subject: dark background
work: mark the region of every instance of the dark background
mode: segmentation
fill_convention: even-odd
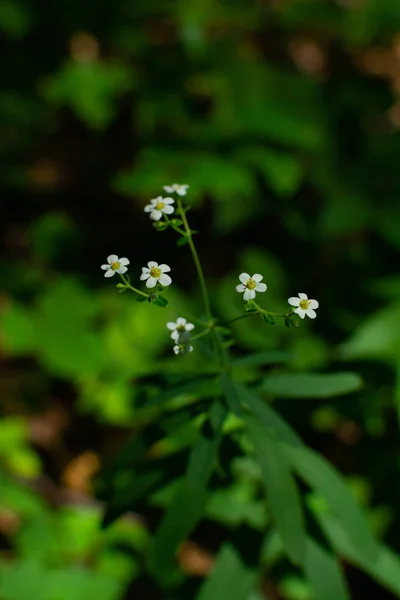
[[[321,303],[317,319],[289,332],[280,324],[267,329],[241,322],[235,327],[235,353],[284,348],[295,353],[290,367],[295,371],[355,369],[366,382],[362,392],[330,402],[279,401],[276,406],[312,446],[327,456],[347,477],[378,535],[399,552],[398,423],[400,346],[399,259],[400,237],[400,4],[391,0],[181,1],[143,0],[46,2],[5,0],[0,3],[2,74],[0,85],[1,282],[0,463],[0,572],[6,574],[0,587],[4,600],[25,600],[45,577],[61,596],[42,594],[48,600],[90,598],[123,599],[141,566],[135,557],[148,533],[128,518],[105,532],[100,529],[101,511],[91,481],[102,465],[113,457],[135,424],[139,379],[166,368],[172,372],[196,367],[196,356],[185,357],[185,363],[173,363],[164,321],[177,317],[136,304],[129,294],[117,295],[113,281],[104,281],[100,266],[110,252],[129,257],[131,278],[138,286],[141,267],[151,260],[171,264],[174,287],[167,293],[186,310],[201,316],[202,304],[187,247],[177,248],[173,232],[155,232],[142,208],[174,181],[189,184],[190,220],[209,286],[215,316],[232,319],[242,308],[234,288],[241,271],[261,272],[268,286],[268,307],[283,311],[288,297],[304,291]],[[285,564],[265,579],[270,599],[309,600],[308,584]],[[223,531],[203,524],[195,547],[189,547],[185,571],[206,574]],[[394,597],[354,568],[346,565],[353,599]],[[125,544],[136,552],[117,551]]]

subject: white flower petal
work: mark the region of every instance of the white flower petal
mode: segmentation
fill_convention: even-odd
[[[120,258],[119,261],[120,265],[123,266],[129,265],[130,263],[129,259],[125,258]]]
[[[161,271],[161,273],[163,273],[171,271],[171,269],[168,265],[164,264],[160,264],[158,267]]]
[[[257,283],[255,289],[258,292],[265,292],[267,288],[267,285],[264,283]]]
[[[174,341],[178,342],[180,336],[178,330],[177,332],[176,330],[172,332],[170,336]]]
[[[188,352],[192,352],[193,350],[193,346],[189,345],[187,348],[187,350]]]
[[[305,317],[306,311],[303,309],[299,307],[297,308],[296,308],[294,312],[298,314],[301,319],[304,319]]]
[[[300,303],[300,299],[297,297],[292,297],[288,298],[288,303],[293,306],[298,307]]]
[[[175,345],[173,348],[174,353],[177,355],[180,353],[180,349],[178,345]]]
[[[105,272],[104,276],[107,278],[114,276],[115,272],[114,270],[110,269],[109,270]]]
[[[150,275],[148,271],[147,273],[143,272],[140,277],[140,281],[141,279],[142,281],[147,279],[151,276]]]
[[[242,284],[238,284],[236,287],[236,291],[240,293],[245,291],[246,290],[246,286]]]
[[[251,291],[250,289],[246,289],[245,293],[244,291],[244,297],[243,295],[244,300],[248,300],[247,301],[255,298],[256,297],[256,293],[253,288]]]
[[[303,293],[299,293],[298,295],[301,300],[305,299],[309,299],[308,298],[307,294]]]
[[[171,186],[163,186],[163,189],[168,193],[172,193],[174,192],[174,188]]]
[[[158,263],[154,261],[149,261],[147,264],[149,269],[153,268],[154,267],[158,267]]]
[[[165,204],[169,205],[174,203],[175,202],[173,198],[167,197],[165,198],[163,198],[162,202]]]
[[[168,215],[173,213],[174,211],[175,210],[173,206],[166,204],[162,210],[163,213]]]
[[[252,276],[252,279],[258,283],[258,282],[262,281],[263,277],[263,276],[257,273]]]
[[[154,205],[153,204],[149,204],[144,207],[144,212],[148,213],[152,211],[154,209]]]
[[[106,270],[107,270],[111,269],[111,265],[107,264],[103,264],[102,266],[101,264],[101,269]]]
[[[127,272],[128,270],[129,269],[125,266],[121,266],[117,271],[119,274],[123,274]]]
[[[185,325],[186,323],[187,322],[185,318],[181,317],[177,318],[177,322],[176,320],[177,325]]]
[[[194,328],[195,327],[194,324],[190,323],[187,323],[186,326],[186,331],[192,331]]]
[[[160,210],[156,210],[154,209],[150,214],[150,218],[153,220],[157,221],[161,219],[162,215],[162,213]]]
[[[317,315],[314,309],[309,308],[306,312],[307,316],[312,319],[315,319]]]
[[[172,331],[176,329],[177,328],[177,324],[174,322],[168,322],[166,325],[168,329],[172,330]]]
[[[110,264],[114,262],[118,262],[118,256],[114,254],[107,256],[107,260]]]
[[[167,275],[162,273],[158,279],[162,286],[169,286],[172,282],[172,281],[171,277]]]
[[[313,299],[309,301],[309,308],[312,309],[317,309],[319,306],[319,302]]]
[[[244,284],[246,284],[248,280],[249,278],[250,280],[250,275],[247,273],[241,273],[239,276],[239,280]]]
[[[146,282],[146,287],[151,288],[155,287],[157,283],[157,279],[152,277],[149,277]]]

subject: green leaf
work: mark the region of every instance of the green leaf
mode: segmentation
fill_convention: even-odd
[[[165,307],[168,305],[168,301],[165,297],[161,296],[158,296],[155,301],[151,303],[153,304],[161,307]]]
[[[176,241],[177,246],[182,246],[188,243],[189,241],[189,237],[187,236],[180,236],[182,237],[178,238],[177,243]]]
[[[350,393],[360,389],[363,385],[361,377],[357,374],[352,372],[339,372],[341,373],[325,374],[289,373],[280,373],[267,376],[263,381],[261,387],[262,391],[275,396],[291,398],[329,398]]]
[[[222,435],[222,426],[228,412],[221,402],[216,401],[211,409],[209,419],[201,431],[200,438],[194,446],[191,452],[186,477],[180,484],[165,513],[160,526],[155,535],[149,558],[149,567],[153,574],[162,581],[174,567],[175,554],[179,545],[191,532],[204,513],[209,494],[207,484],[216,463],[218,449]]]
[[[191,485],[206,486],[212,471],[215,465],[217,454],[217,450],[221,440],[222,426],[229,412],[220,400],[214,402],[209,414],[209,418],[204,423],[200,433],[200,438],[194,446],[189,459],[189,463],[187,473],[187,480]]]
[[[249,597],[256,585],[256,573],[254,569],[245,564],[236,550],[231,544],[225,544],[219,552],[213,570],[208,578],[202,586],[196,600],[220,600],[224,599],[235,600],[249,600]]]
[[[231,378],[228,374],[224,372],[221,376],[221,387],[228,406],[232,413],[239,417],[244,417],[244,410],[242,406],[239,391],[237,385]]]
[[[346,582],[341,568],[339,562],[336,557],[323,548],[312,539],[308,537],[306,545],[305,573],[314,592],[314,597],[318,599],[329,600],[350,600],[350,597]]]
[[[268,430],[255,417],[247,417],[246,422],[249,436],[254,445],[261,470],[262,478],[269,503],[280,535],[287,553],[296,564],[303,564],[305,551],[305,533],[302,509],[298,490],[294,479],[290,471],[289,461],[280,446]]]
[[[398,555],[383,545],[379,545],[377,556],[371,561],[360,555],[359,551],[354,543],[345,527],[331,514],[318,509],[313,511],[325,535],[334,548],[338,553],[349,561],[362,569],[373,578],[395,594],[397,598],[400,597],[400,560]]]
[[[275,323],[275,319],[267,314],[263,312],[261,315],[264,322],[269,325],[274,325]]]
[[[259,396],[251,390],[244,386],[234,383],[238,397],[247,405],[253,415],[259,419],[263,424],[271,432],[280,440],[294,446],[301,446],[303,442],[291,426],[272,408]]]
[[[298,475],[326,500],[332,513],[336,516],[341,524],[347,532],[359,555],[369,562],[376,559],[378,548],[377,543],[361,510],[352,494],[348,488],[344,480],[326,460],[310,449],[303,446],[295,448],[285,445],[285,451]]]
[[[266,365],[287,362],[293,359],[294,355],[288,352],[282,351],[274,351],[270,351],[260,352],[261,353],[250,354],[235,360],[231,363],[233,367],[249,367]]]

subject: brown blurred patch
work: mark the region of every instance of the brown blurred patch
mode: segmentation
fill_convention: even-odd
[[[92,490],[91,483],[91,479],[98,471],[100,467],[100,462],[98,457],[93,451],[86,451],[71,461],[64,470],[61,477],[62,483],[70,489],[85,494],[90,494]]]
[[[30,441],[43,448],[50,448],[56,446],[59,442],[62,434],[68,426],[68,412],[60,405],[55,404],[43,413],[29,418],[28,420],[29,432],[29,437]]]
[[[0,533],[1,533],[7,536],[12,536],[17,532],[21,525],[21,521],[18,515],[11,510],[4,507],[0,507]]]
[[[214,558],[210,553],[203,549],[192,541],[184,541],[181,545],[178,555],[178,563],[184,572],[192,576],[206,576],[212,568],[214,563]]]

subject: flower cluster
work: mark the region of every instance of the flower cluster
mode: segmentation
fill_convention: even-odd
[[[194,329],[194,325],[192,323],[188,323],[186,319],[182,317],[179,317],[176,322],[167,322],[167,328],[172,331],[170,337],[175,343],[173,350],[175,354],[183,354],[193,351],[193,347],[190,343],[190,332]]]
[[[168,264],[149,261],[143,269],[139,279],[144,282],[148,292],[141,291],[132,286],[130,277],[126,275],[130,261],[126,257],[120,258],[115,253],[107,256],[107,263],[100,266],[105,271],[104,276],[108,279],[118,273],[123,281],[117,285],[120,291],[132,290],[138,295],[138,301],[147,301],[163,307],[168,306],[168,300],[161,295],[172,282],[170,275],[171,269]],[[267,286],[263,281],[263,277],[260,273],[251,274],[244,272],[239,275],[239,283],[236,287],[236,291],[243,295],[243,300],[246,304],[247,317],[253,314],[259,314],[267,324],[275,324],[275,317],[284,318],[287,327],[292,326],[296,327],[300,324],[292,318],[295,313],[303,320],[306,316],[312,319],[316,319],[316,309],[320,306],[317,301],[309,298],[305,293],[299,293],[297,297],[287,298],[290,308],[281,314],[271,312],[261,307],[255,302],[256,294],[266,292]],[[154,226],[159,230],[171,227],[181,235],[184,241],[190,239],[193,232],[189,229],[181,199],[176,199],[177,212],[181,218],[167,218],[176,211],[174,198],[160,196],[152,199],[143,209],[154,222]],[[173,350],[175,354],[185,354],[193,351],[191,335],[194,325],[181,316],[174,322],[168,322],[167,327],[171,332],[170,336],[174,343]],[[175,194],[180,197],[185,196],[189,187],[187,184],[174,184],[162,187],[167,194]],[[211,317],[207,293],[205,293],[205,303],[208,314],[208,323],[204,324],[204,331],[197,335],[195,339],[211,332],[217,323]],[[195,249],[191,246],[195,261],[198,266],[198,259]],[[199,267],[199,275],[204,285],[204,277]],[[224,324],[231,322],[243,317],[239,316]],[[158,223],[163,217],[163,221]]]
[[[259,274],[255,274],[251,276],[247,273],[241,273],[239,276],[240,284],[236,286],[236,291],[243,294],[243,300],[247,302],[254,300],[257,292],[264,293],[267,289],[267,284],[261,283],[263,276]],[[319,307],[318,301],[313,299],[308,299],[308,296],[304,293],[299,293],[297,297],[291,297],[287,300],[290,305],[295,307],[291,312],[298,314],[301,319],[303,319],[307,316],[312,319],[316,318],[316,314],[315,310]]]

